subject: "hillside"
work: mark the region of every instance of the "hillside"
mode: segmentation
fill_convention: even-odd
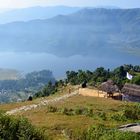
[[[70,14],[79,10],[81,8],[75,7],[60,6],[48,7],[44,7],[36,6],[38,7],[33,7],[17,9],[12,9],[5,12],[0,13],[0,24],[11,23],[9,22],[20,21],[27,21],[35,19],[46,19],[51,18],[53,17],[61,14],[64,15]]]
[[[48,83],[50,82],[54,83],[55,81],[55,79],[52,72],[48,70],[44,70],[31,72],[19,78],[13,77],[16,75],[12,75],[12,72],[16,72],[13,70],[14,71],[6,70],[1,70],[0,72],[2,75],[0,82],[0,103],[10,102],[14,102],[18,101],[27,100],[27,99],[29,95],[33,95]],[[19,73],[15,73],[18,75],[19,77]]]
[[[23,111],[17,114],[16,116],[21,115],[29,119],[33,125],[34,125],[39,128],[43,129],[44,132],[51,138],[55,140],[56,139],[62,140],[70,138],[75,140],[79,139],[81,140],[85,140],[84,135],[85,137],[86,130],[92,126],[96,126],[105,125],[105,127],[110,128],[116,128],[121,125],[124,124],[129,123],[135,121],[132,119],[125,119],[122,114],[123,113],[123,109],[125,109],[125,105],[129,106],[124,102],[117,101],[110,99],[91,97],[85,97],[78,95],[76,95],[60,101],[50,103],[49,105],[45,105],[38,107],[38,108],[27,111]],[[44,99],[46,100],[55,99],[62,96],[67,94],[67,88],[64,88],[62,94],[62,89],[54,95],[42,99],[42,98],[29,102],[15,103],[4,105],[0,105],[0,109],[7,111],[15,108],[29,104],[36,104],[43,100]],[[129,105],[133,105],[135,105],[130,103]],[[138,123],[138,120],[134,120],[137,121]]]
[[[139,28],[140,20],[140,9],[104,9],[84,9],[77,12],[73,14],[67,15],[66,16],[60,15],[48,20],[34,20],[27,22],[15,22],[3,25],[0,26],[0,33],[1,39],[0,37],[1,46],[0,51],[5,51],[5,47],[8,51],[29,52],[44,52],[54,54],[58,56],[86,55],[91,56],[96,56],[101,55],[105,57],[110,57],[108,59],[112,57],[117,59],[122,56],[129,58],[127,54],[139,55],[139,45],[140,39],[139,41],[140,32]]]

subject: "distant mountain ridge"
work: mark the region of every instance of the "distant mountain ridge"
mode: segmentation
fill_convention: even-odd
[[[59,6],[51,7],[44,7],[36,6],[38,7],[33,7],[18,9],[12,9],[5,12],[0,13],[0,24],[2,24],[18,21],[27,21],[37,19],[46,19],[51,18],[57,15],[66,15],[77,11],[81,9],[82,8],[76,7]]]
[[[38,20],[34,20],[27,22],[15,22],[3,25],[0,26],[0,40],[1,44],[0,51],[12,51],[39,52],[44,52],[54,54],[58,56],[86,55],[103,55],[107,56],[110,55],[110,57],[115,56],[119,56],[121,52],[129,53],[137,55],[140,55],[140,27],[139,29],[140,21],[140,9],[111,9],[97,8],[93,9],[89,8],[86,8],[75,13],[67,15],[60,15],[50,19]]]

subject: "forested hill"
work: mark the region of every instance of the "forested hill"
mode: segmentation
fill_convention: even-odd
[[[32,95],[38,91],[44,86],[50,82],[53,83],[55,82],[55,79],[52,72],[48,70],[44,70],[40,71],[37,71],[26,74],[25,76],[19,79],[15,79],[11,80],[12,79],[6,80],[0,80],[0,103],[7,102],[18,101],[19,99],[22,100],[27,99],[29,95]]]
[[[100,8],[98,9],[84,9],[72,14],[63,16],[61,15],[55,17],[51,19],[41,20],[34,20],[27,22],[16,22],[3,25],[0,25],[0,36],[1,36],[0,40],[1,44],[0,51],[5,50],[5,48],[9,51],[11,50],[25,52],[45,52],[57,55],[58,56],[86,55],[102,55],[113,57],[116,56],[116,57],[120,55],[120,52],[122,52],[124,56],[128,53],[135,55],[140,55],[140,27],[139,29],[140,21],[140,9],[104,9]]]

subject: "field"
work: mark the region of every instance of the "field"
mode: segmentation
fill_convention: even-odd
[[[119,112],[123,111],[123,109],[126,103],[124,102],[118,101],[111,99],[102,98],[94,97],[89,97],[80,95],[76,95],[76,96],[71,97],[63,101],[58,102],[50,104],[49,106],[44,106],[28,111],[17,114],[16,116],[23,116],[29,119],[32,123],[34,125],[40,128],[46,133],[50,136],[49,137],[55,140],[63,140],[67,139],[68,135],[73,135],[74,137],[78,137],[91,126],[97,126],[102,124],[109,128],[116,128],[121,125],[132,122],[131,120],[123,120],[113,119],[114,116]],[[21,106],[31,104],[38,103],[43,99],[41,98],[28,102],[16,103],[10,104],[2,105],[1,104],[0,109],[5,111],[13,109],[16,107],[20,107]],[[52,96],[46,97],[46,99],[51,99],[64,95],[66,91],[66,89],[63,91],[65,92],[60,94],[59,91],[57,94]]]

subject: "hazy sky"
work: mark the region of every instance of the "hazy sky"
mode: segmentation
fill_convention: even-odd
[[[94,6],[92,7],[97,6],[116,6],[122,8],[139,8],[140,6],[140,0],[0,0],[0,9],[3,8],[19,8],[24,7],[41,6],[48,6],[52,5],[51,6],[59,5],[76,6]]]

